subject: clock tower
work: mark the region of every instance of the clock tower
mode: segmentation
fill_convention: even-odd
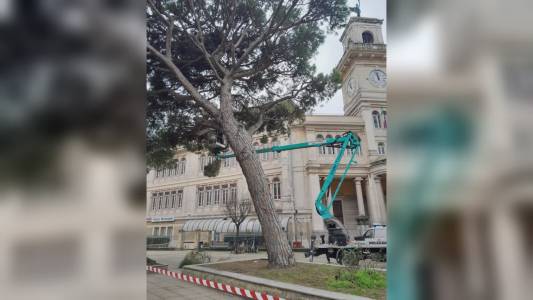
[[[383,20],[374,18],[358,17],[351,17],[341,37],[344,53],[336,68],[342,79],[342,92],[345,116],[361,117],[364,121],[370,156],[376,158],[383,157],[385,153],[386,129],[388,125],[386,95],[387,82],[386,63],[386,46],[383,39],[382,28]]]

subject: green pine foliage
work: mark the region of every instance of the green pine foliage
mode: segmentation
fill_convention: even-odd
[[[301,119],[318,104],[332,97],[340,86],[340,76],[335,72],[328,74],[317,73],[316,68],[311,62],[327,33],[344,26],[349,13],[345,0],[290,0],[234,1],[208,0],[188,1],[149,1],[146,11],[148,45],[167,56],[167,44],[170,48],[169,59],[182,73],[203,98],[216,108],[220,108],[221,77],[224,69],[232,80],[232,100],[233,114],[241,126],[254,132],[287,133],[290,124]],[[171,161],[177,148],[182,147],[191,151],[213,152],[213,142],[216,136],[223,135],[220,116],[206,110],[189,93],[171,68],[151,51],[147,53],[147,113],[146,117],[147,139],[147,162],[150,168],[162,166]],[[170,18],[174,21],[170,31]]]

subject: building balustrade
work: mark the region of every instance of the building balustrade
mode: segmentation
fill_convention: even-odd
[[[386,49],[386,44],[379,44],[367,43],[363,43],[349,42],[346,50],[353,50],[351,49],[358,50],[366,50],[385,51]]]

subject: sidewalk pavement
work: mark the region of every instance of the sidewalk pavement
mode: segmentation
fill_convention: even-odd
[[[211,300],[211,299],[215,300],[238,299],[238,298],[229,294],[213,289],[174,279],[163,275],[152,273],[147,273],[147,300]]]

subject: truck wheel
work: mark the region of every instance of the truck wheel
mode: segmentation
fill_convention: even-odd
[[[371,260],[379,262],[386,262],[386,252],[382,250],[379,250],[381,251],[371,253],[370,257],[371,259]]]
[[[341,250],[340,250],[337,256],[337,262],[345,266],[352,267],[358,266],[360,258],[360,254],[357,250],[353,249],[343,249]]]
[[[339,249],[336,254],[336,259],[337,263],[342,265],[342,251],[343,253],[342,249]]]

